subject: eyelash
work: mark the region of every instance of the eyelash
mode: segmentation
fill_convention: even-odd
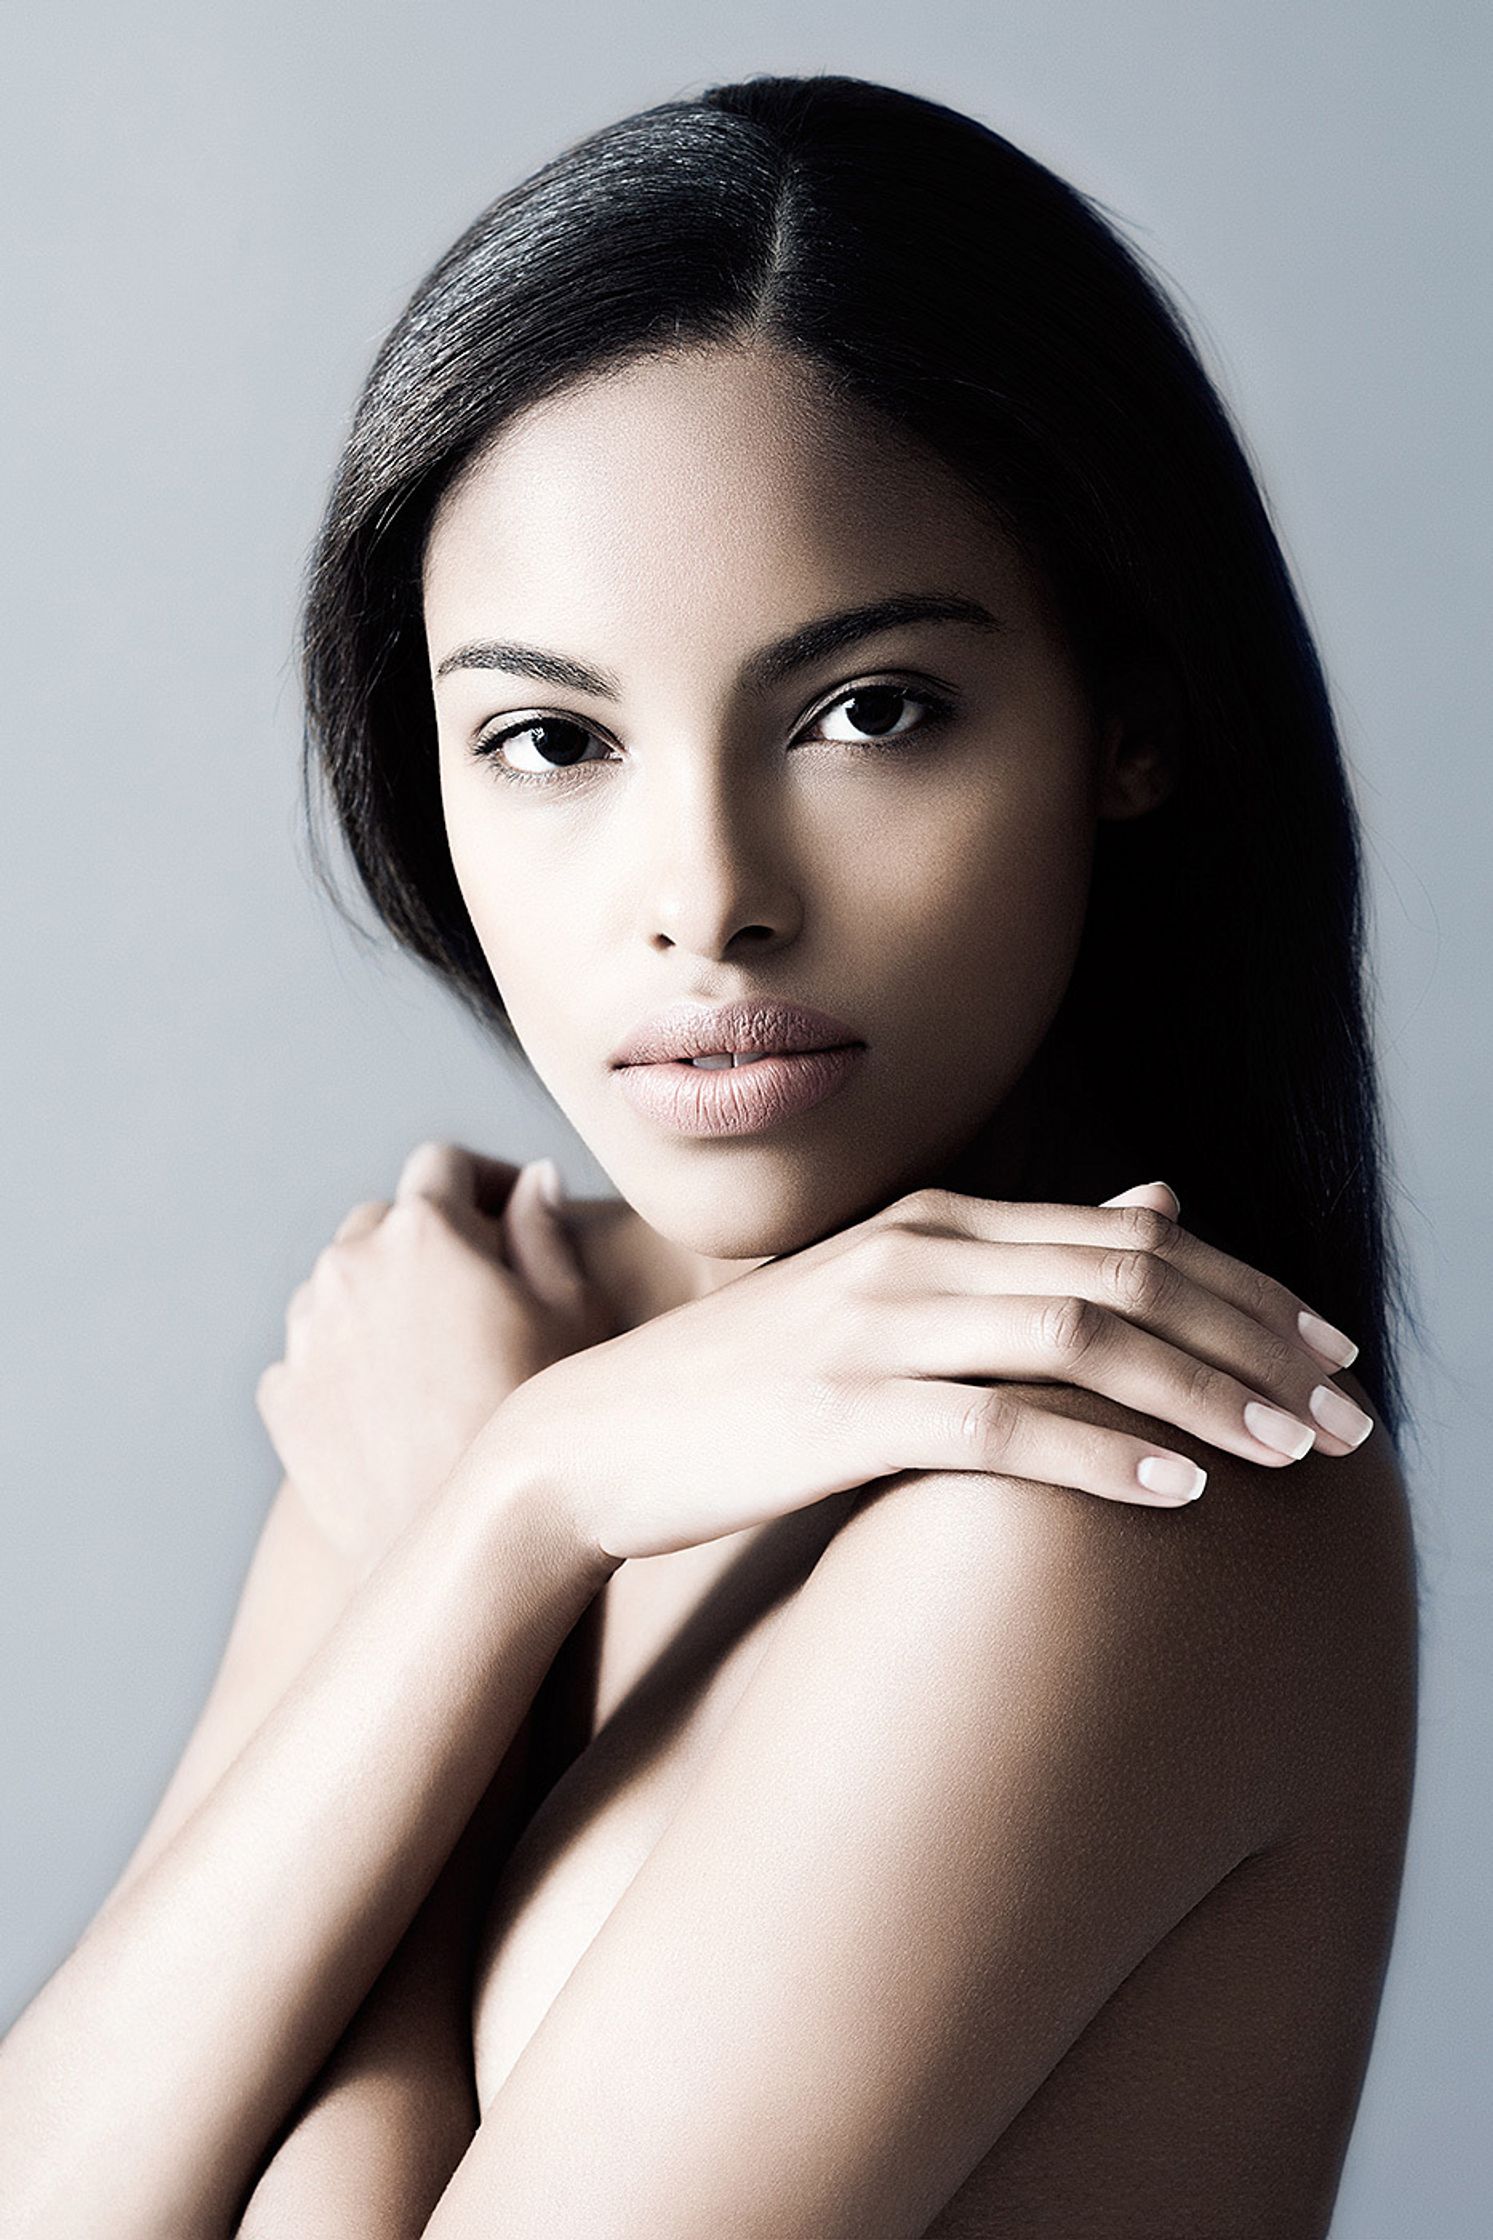
[[[862,694],[878,690],[890,690],[924,711],[924,719],[912,731],[878,737],[871,735],[861,742],[851,740],[827,741],[827,745],[857,749],[883,747],[897,748],[934,730],[955,715],[955,704],[945,695],[897,678],[876,678],[861,680],[818,711],[809,721],[811,726],[821,723],[836,710]],[[472,743],[472,754],[490,764],[496,775],[506,782],[547,786],[578,771],[606,767],[602,761],[555,766],[552,772],[520,771],[503,761],[498,750],[506,740],[554,724],[586,732],[593,739],[601,737],[575,717],[533,716],[480,735]]]

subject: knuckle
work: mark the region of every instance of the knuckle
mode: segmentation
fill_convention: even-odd
[[[1102,1312],[1093,1302],[1078,1296],[1063,1295],[1044,1300],[1039,1309],[1037,1319],[1038,1340],[1044,1354],[1068,1368],[1081,1360],[1092,1348],[1102,1327]]]
[[[416,1160],[442,1160],[449,1156],[455,1146],[442,1139],[428,1138],[418,1142],[406,1156],[406,1163]]]
[[[832,1367],[826,1367],[807,1386],[811,1416],[833,1436],[854,1422],[857,1411],[859,1388],[849,1376],[837,1373]]]
[[[1246,1310],[1262,1321],[1275,1316],[1283,1305],[1285,1298],[1282,1288],[1274,1279],[1258,1270],[1249,1269]]]
[[[444,1224],[443,1209],[437,1200],[421,1192],[412,1192],[394,1202],[380,1226],[396,1234],[408,1233],[414,1242],[435,1234]]]
[[[1175,1235],[1177,1225],[1157,1209],[1145,1206],[1129,1206],[1111,1209],[1111,1219],[1116,1228],[1121,1247],[1147,1253],[1161,1253]]]
[[[1010,1450],[1018,1416],[1017,1405],[998,1387],[981,1388],[963,1408],[959,1426],[960,1446],[975,1455],[980,1467],[989,1468],[998,1464]]]
[[[1220,1376],[1210,1364],[1189,1356],[1186,1362],[1183,1373],[1185,1401],[1189,1408],[1201,1412],[1210,1410],[1219,1398]]]
[[[407,1155],[401,1167],[396,1192],[401,1198],[420,1194],[422,1190],[441,1191],[451,1186],[465,1156],[457,1145],[438,1139],[426,1139],[417,1144]]]
[[[1256,1382],[1281,1388],[1291,1388],[1301,1367],[1299,1355],[1284,1341],[1270,1335],[1261,1344]]]
[[[865,1294],[872,1295],[901,1288],[906,1276],[913,1233],[899,1222],[888,1222],[869,1231],[860,1241],[856,1253],[846,1256],[850,1263],[846,1271]]]
[[[896,1202],[893,1213],[905,1221],[948,1224],[952,1214],[956,1194],[945,1188],[926,1184]]]
[[[1171,1264],[1140,1248],[1122,1248],[1106,1256],[1102,1269],[1105,1288],[1116,1306],[1128,1313],[1144,1315],[1161,1307],[1173,1293],[1176,1282],[1176,1272]]]

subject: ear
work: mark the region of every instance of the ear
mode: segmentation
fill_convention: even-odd
[[[1157,657],[1136,657],[1119,664],[1109,676],[1100,740],[1098,817],[1117,821],[1140,817],[1160,805],[1171,794],[1181,775],[1183,760],[1176,688],[1169,667]]]

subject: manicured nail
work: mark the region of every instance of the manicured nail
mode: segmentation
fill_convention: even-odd
[[[1294,1460],[1302,1457],[1314,1443],[1315,1434],[1311,1427],[1288,1413],[1256,1400],[1250,1400],[1243,1408],[1244,1421],[1251,1433],[1263,1443]]]
[[[537,1178],[540,1193],[550,1207],[557,1209],[562,1205],[564,1196],[563,1185],[557,1165],[553,1158],[548,1157],[538,1163]]]
[[[1302,1337],[1308,1345],[1339,1367],[1348,1367],[1358,1355],[1360,1347],[1332,1324],[1309,1310],[1298,1312],[1298,1324]]]
[[[1313,1414],[1326,1430],[1355,1447],[1367,1437],[1373,1428],[1373,1420],[1346,1395],[1325,1384],[1320,1384],[1312,1392],[1309,1403]]]
[[[1145,1192],[1159,1188],[1166,1190],[1172,1196],[1180,1215],[1180,1199],[1171,1186],[1163,1181],[1156,1182],[1135,1186],[1103,1202],[1105,1207],[1119,1207],[1137,1203]]]
[[[1181,1504],[1199,1497],[1206,1483],[1206,1471],[1188,1459],[1164,1455],[1148,1455],[1139,1462],[1136,1474],[1140,1483],[1167,1500]]]

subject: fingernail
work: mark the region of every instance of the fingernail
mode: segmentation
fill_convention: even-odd
[[[1298,1325],[1305,1343],[1340,1367],[1347,1367],[1357,1358],[1360,1348],[1331,1323],[1309,1310],[1302,1309],[1298,1314]]]
[[[1301,1458],[1314,1443],[1314,1429],[1288,1413],[1258,1401],[1250,1400],[1243,1408],[1244,1421],[1251,1433],[1263,1443],[1293,1460]]]
[[[1180,1214],[1180,1199],[1171,1186],[1162,1180],[1144,1185],[1138,1185],[1102,1203],[1109,1207],[1119,1207],[1137,1202],[1147,1190],[1165,1189],[1172,1197]]]
[[[1318,1422],[1332,1434],[1356,1447],[1368,1436],[1373,1427],[1373,1420],[1348,1397],[1326,1384],[1320,1384],[1311,1393],[1309,1405]]]
[[[1206,1472],[1191,1460],[1171,1456],[1148,1455],[1137,1464],[1137,1477],[1140,1483],[1168,1500],[1184,1503],[1200,1496],[1206,1482]]]
[[[551,1208],[557,1209],[562,1205],[564,1197],[563,1183],[556,1162],[548,1157],[537,1163],[537,1180],[540,1193]]]

